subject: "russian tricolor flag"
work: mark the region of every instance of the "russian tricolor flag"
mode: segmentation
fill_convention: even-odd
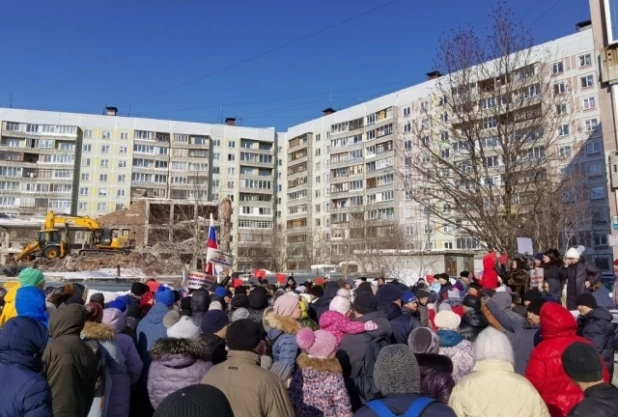
[[[216,232],[214,222],[213,216],[211,214],[206,249],[206,254],[209,248],[218,249]],[[205,266],[205,271],[207,274],[214,275],[214,268],[212,263],[208,262]]]

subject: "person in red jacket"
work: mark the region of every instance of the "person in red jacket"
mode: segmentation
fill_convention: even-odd
[[[493,251],[489,251],[483,258],[483,270],[481,282],[481,285],[484,290],[489,289],[493,289],[495,290],[498,286],[498,275],[495,270],[496,258],[496,253]]]
[[[583,400],[583,392],[569,377],[564,370],[562,360],[562,355],[566,348],[575,342],[591,344],[587,339],[576,335],[577,327],[577,322],[571,313],[559,304],[552,302],[546,302],[540,310],[540,322],[542,341],[533,349],[525,374],[526,378],[531,382],[538,391],[546,404],[552,417],[566,417],[571,409]],[[604,368],[604,381],[609,382],[609,372]],[[600,355],[598,360],[602,362]]]

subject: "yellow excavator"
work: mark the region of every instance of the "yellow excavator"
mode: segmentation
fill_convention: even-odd
[[[132,249],[128,246],[126,238],[120,237],[114,237],[112,230],[102,228],[96,220],[86,216],[55,216],[54,211],[49,211],[46,216],[44,224],[39,234],[39,239],[28,243],[19,254],[15,255],[15,260],[32,260],[38,257],[43,257],[49,259],[62,258],[71,252],[70,242],[68,242],[69,228],[81,229],[91,231],[88,242],[77,251],[80,256],[112,254],[130,254]],[[60,230],[56,228],[57,223],[65,226],[64,240]]]

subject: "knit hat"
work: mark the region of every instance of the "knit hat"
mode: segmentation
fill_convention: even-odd
[[[544,299],[543,295],[538,289],[534,288],[529,290],[524,293],[523,301],[525,302],[526,301],[531,302],[538,299]]]
[[[262,332],[259,325],[250,319],[244,319],[233,322],[227,330],[227,345],[229,350],[242,351],[252,351],[259,345],[262,340]]]
[[[418,289],[416,292],[416,296],[418,299],[426,297],[430,297],[430,292],[426,290],[422,289]]]
[[[402,296],[401,298],[404,305],[412,302],[416,302],[418,301],[416,296],[413,293],[409,291],[405,291]]]
[[[192,315],[192,311],[191,306],[192,297],[186,297],[180,300],[180,307],[181,311],[180,312],[181,316],[190,316]]]
[[[201,330],[191,317],[183,316],[173,325],[167,329],[167,336],[169,337],[181,339],[195,339],[199,337],[201,333]]]
[[[268,298],[269,298],[267,291],[264,287],[258,286],[249,293],[248,298],[249,307],[256,310],[261,310],[269,306]]]
[[[171,328],[172,326],[178,322],[180,318],[180,313],[175,310],[171,310],[165,314],[162,320],[164,327],[167,329]]]
[[[174,293],[168,288],[160,285],[156,291],[155,295],[155,299],[156,303],[164,304],[165,306],[170,307],[174,304],[175,300]]]
[[[466,295],[463,300],[462,304],[464,305],[462,306],[469,307],[475,309],[480,310],[481,305],[479,297],[478,297],[471,295]]]
[[[91,302],[85,305],[86,311],[86,321],[100,323],[102,319],[103,315],[103,310],[100,304],[95,302]]]
[[[69,297],[65,303],[65,305],[75,304],[84,305],[85,303],[84,299],[81,296],[77,295],[71,295],[73,296]]]
[[[452,313],[452,308],[451,304],[447,301],[444,301],[440,303],[438,307],[438,312],[443,311],[451,311]]]
[[[206,384],[197,384],[188,386],[172,393],[163,400],[157,408],[153,417],[235,417],[229,401],[223,392],[217,388]]]
[[[438,335],[429,328],[425,327],[418,327],[412,331],[408,337],[408,345],[414,354],[436,354],[439,352],[440,344],[440,339]]]
[[[120,296],[113,300],[108,303],[108,308],[115,308],[121,311],[121,312],[125,312],[131,302],[131,297],[127,295],[123,295],[125,296]],[[91,296],[91,300],[92,302],[92,298]]]
[[[244,308],[239,308],[233,312],[231,320],[233,322],[240,320],[249,318],[250,314],[248,310]]]
[[[577,297],[576,304],[578,306],[584,306],[593,309],[597,308],[598,306],[597,302],[595,298],[592,294],[588,292],[583,293]]]
[[[335,296],[331,302],[329,306],[329,310],[338,312],[344,315],[351,309],[351,302],[347,298],[340,296]]]
[[[17,290],[15,298],[15,307],[17,312],[17,316],[30,317],[46,325],[49,320],[49,316],[45,299],[45,294],[42,290],[35,286],[30,286],[28,287],[22,287]]]
[[[505,334],[490,326],[480,332],[475,342],[475,361],[477,362],[488,359],[504,360],[514,364],[514,356],[513,349],[509,340]]]
[[[526,309],[529,312],[538,316],[540,316],[540,312],[543,305],[547,302],[545,299],[541,298],[542,299],[536,299],[530,302]]]
[[[324,294],[324,289],[322,286],[318,285],[313,285],[309,292],[309,293],[317,298],[319,298],[323,296]]]
[[[139,282],[134,282],[131,286],[130,292],[136,296],[140,297],[149,292],[149,288],[146,284]]]
[[[362,282],[364,283],[361,283],[355,291],[356,291],[356,295],[357,295],[363,292],[370,292],[373,294],[374,294],[373,287],[371,283],[367,282]]]
[[[452,311],[442,310],[435,315],[434,322],[435,326],[439,329],[450,330],[457,330],[459,326],[461,321],[461,317]]]
[[[376,295],[379,304],[387,303],[396,301],[401,299],[403,292],[401,286],[396,285],[392,284],[386,284],[379,288]]]
[[[201,324],[201,328],[203,333],[207,334],[211,333],[215,333],[219,331],[229,324],[229,320],[227,314],[220,310],[210,310],[203,316]]]
[[[244,293],[241,292],[234,295],[230,303],[230,304],[233,309],[244,308],[248,307],[248,296]]]
[[[420,391],[420,370],[414,354],[408,346],[401,344],[396,344],[383,347],[379,353],[374,368],[374,381],[376,386],[384,396],[403,394],[418,394]]]
[[[337,340],[333,334],[325,330],[317,330],[315,332],[308,328],[303,328],[297,333],[296,338],[298,346],[312,358],[325,359],[330,358],[337,351]]]
[[[371,292],[366,292],[364,291],[357,294],[353,302],[353,308],[355,312],[364,315],[369,313],[376,312],[378,304],[377,297]]]
[[[344,288],[340,288],[337,292],[337,296],[340,296],[345,298],[350,299],[352,295],[350,290]]]
[[[210,311],[217,310],[222,311],[223,309],[223,307],[220,301],[216,300],[215,300],[211,302],[208,309]]]
[[[295,311],[299,305],[299,298],[297,295],[289,294],[285,294],[276,299],[274,306],[274,310],[276,314],[281,316],[290,317]]]
[[[562,363],[566,374],[573,380],[577,382],[598,382],[603,380],[603,365],[600,356],[595,347],[587,343],[579,342],[574,342],[565,349],[562,355]]]
[[[222,299],[227,295],[227,292],[226,288],[220,286],[216,288],[214,292],[214,295]]]
[[[105,303],[105,299],[104,294],[100,293],[95,293],[90,296],[90,302],[98,303],[99,305],[103,307]]]
[[[580,252],[576,249],[578,248],[571,248],[567,250],[565,257],[568,259],[572,259],[579,260],[580,256]]]
[[[25,268],[20,272],[18,277],[19,281],[21,287],[35,286],[39,286],[44,280],[44,276],[42,272],[38,269],[34,268]]]

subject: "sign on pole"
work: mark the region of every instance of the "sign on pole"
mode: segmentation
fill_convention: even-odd
[[[215,265],[220,265],[225,268],[232,269],[234,261],[234,257],[231,255],[222,251],[222,250],[214,248],[207,248],[207,261]]]

